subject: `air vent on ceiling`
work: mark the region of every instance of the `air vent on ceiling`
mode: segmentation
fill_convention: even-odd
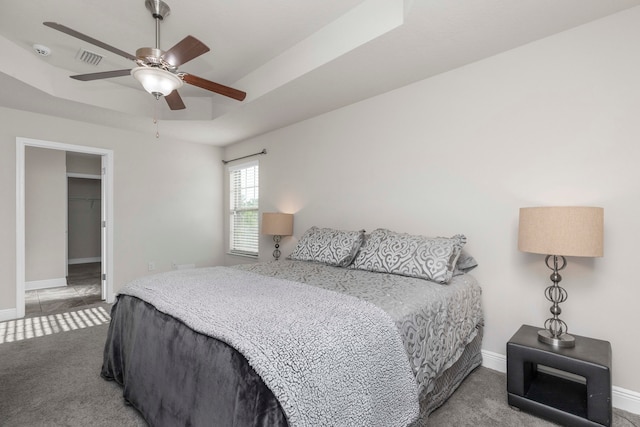
[[[81,48],[76,55],[76,59],[85,63],[95,66],[99,64],[103,57],[103,56],[87,50]]]

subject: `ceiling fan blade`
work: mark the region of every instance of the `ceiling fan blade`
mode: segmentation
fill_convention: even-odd
[[[198,87],[241,101],[244,100],[246,96],[245,92],[210,81],[197,76],[188,74],[184,74],[182,78],[185,82]]]
[[[177,44],[164,53],[163,59],[170,64],[177,67],[211,50],[203,43],[194,37],[189,35]]]
[[[184,109],[186,108],[184,103],[182,99],[177,90],[173,90],[169,95],[167,95],[164,97],[168,105],[171,110],[179,110]]]
[[[135,61],[136,57],[128,53],[118,49],[98,40],[74,30],[70,28],[60,24],[53,22],[43,22],[44,25],[89,43],[126,58]]]
[[[108,78],[126,76],[131,74],[131,69],[123,69],[121,70],[117,70],[102,72],[93,73],[77,75],[70,76],[71,78],[82,81],[89,81]]]

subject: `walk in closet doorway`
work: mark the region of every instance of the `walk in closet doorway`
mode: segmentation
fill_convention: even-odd
[[[34,302],[26,296],[31,288],[43,289],[54,288],[63,280],[65,285],[56,291],[61,293],[73,291],[73,287],[67,285],[67,280],[79,280],[85,284],[93,283],[92,290],[77,287],[76,301],[66,303],[81,304],[106,300],[112,303],[113,249],[113,210],[111,201],[113,197],[113,151],[105,149],[22,138],[16,138],[17,197],[16,210],[17,249],[16,312],[17,317],[25,316],[26,306]],[[54,153],[51,158],[60,163],[60,156],[66,156],[63,180],[64,194],[63,243],[47,248],[46,244],[38,243],[31,225],[35,223],[30,216],[37,212],[28,192],[35,187],[29,180],[33,179],[29,174],[28,161],[33,151],[44,157],[48,154]],[[59,218],[54,219],[52,213],[49,228],[47,215],[40,215],[42,224],[40,230],[57,227],[55,242],[60,242]],[[33,260],[52,253],[56,270],[52,273],[39,270],[48,263]],[[93,169],[77,169],[78,163],[94,163]],[[69,229],[69,220],[84,227],[85,230]],[[80,233],[88,238],[73,241]],[[43,197],[44,206],[56,199],[47,200]],[[62,254],[62,272],[60,272],[60,254]],[[66,167],[67,162],[70,166],[68,173]]]

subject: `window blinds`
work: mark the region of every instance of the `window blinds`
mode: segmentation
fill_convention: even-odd
[[[258,256],[259,214],[259,171],[258,162],[251,162],[229,168],[230,196],[230,253]]]

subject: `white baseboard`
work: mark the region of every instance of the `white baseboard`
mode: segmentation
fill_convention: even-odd
[[[17,318],[17,310],[15,309],[3,309],[5,310],[0,310],[0,321],[5,321],[12,320]]]
[[[485,350],[481,350],[483,358],[482,366],[499,372],[506,373],[506,356],[501,354],[496,353]]]
[[[67,280],[63,277],[64,278],[50,279],[31,281],[25,282],[25,291],[44,289],[56,287],[67,286]]]
[[[615,386],[612,386],[612,406],[635,414],[640,414],[640,393]],[[501,354],[496,353],[485,350],[482,350],[483,361],[482,366],[499,372],[506,373],[506,356]]]
[[[640,393],[625,389],[617,386],[613,386],[612,395],[612,403],[614,407],[633,413],[640,414]]]
[[[70,259],[68,260],[68,264],[77,264],[92,263],[101,262],[101,257],[89,257],[87,258],[80,258]]]

